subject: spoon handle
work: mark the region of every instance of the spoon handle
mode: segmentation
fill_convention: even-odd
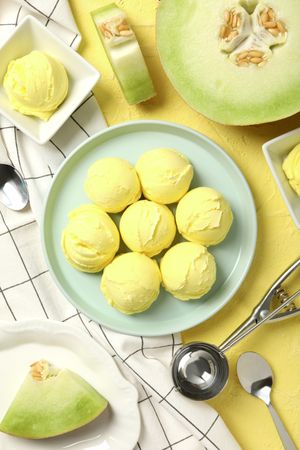
[[[9,159],[7,155],[7,152],[2,139],[1,134],[0,135],[0,163],[5,164],[7,164],[11,165],[11,161]]]
[[[297,450],[297,448],[294,444],[286,429],[281,420],[279,416],[271,403],[268,406],[270,413],[279,435],[283,444],[285,450]]]

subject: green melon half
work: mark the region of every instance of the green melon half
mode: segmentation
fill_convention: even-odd
[[[239,125],[247,125],[275,121],[292,115],[300,110],[300,0],[272,0],[265,2],[250,0],[233,1],[229,0],[161,0],[157,15],[157,45],[163,66],[169,78],[180,95],[195,109],[211,119],[224,124]],[[243,6],[250,15],[258,4],[276,11],[277,17],[284,22],[287,32],[286,42],[276,45],[272,42],[269,46],[271,57],[262,68],[252,64],[246,67],[238,66],[231,61],[227,52],[220,49],[220,31],[224,18],[224,11],[228,8]]]
[[[0,431],[9,434],[20,437],[32,439],[38,439],[47,438],[63,434],[76,429],[90,422],[102,413],[105,409],[108,403],[99,393],[82,378],[74,372],[66,369],[60,370],[48,365],[44,360],[33,365],[40,364],[41,369],[40,376],[32,370],[26,377],[0,424]]]

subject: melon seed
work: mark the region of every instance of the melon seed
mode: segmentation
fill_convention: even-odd
[[[277,26],[278,25],[274,22],[272,21],[268,21],[263,23],[264,27],[268,29],[271,28],[276,28]]]
[[[232,27],[235,28],[236,28],[237,23],[237,19],[238,17],[235,13],[233,16],[232,23]]]
[[[248,53],[248,51],[245,51],[243,52],[238,55],[238,59],[241,60],[248,56],[249,51]]]
[[[234,38],[239,34],[238,31],[234,30],[236,31],[231,31],[229,35],[227,36],[226,40],[230,41]]]
[[[251,50],[250,52],[249,50],[249,55],[252,57],[261,57],[263,56],[263,52],[256,50]]]
[[[219,37],[223,39],[225,36],[227,28],[225,25],[222,25],[221,29],[220,30]]]
[[[225,10],[224,15],[224,20],[227,25],[228,21],[229,23],[230,15],[228,10]]]
[[[276,28],[269,28],[268,31],[269,32],[274,36],[277,37],[279,34],[279,30]]]
[[[254,57],[250,58],[251,63],[258,64],[262,62],[264,60],[261,58],[257,57]]]
[[[275,19],[275,14],[272,8],[269,8],[267,12],[268,16],[270,21],[274,21]]]
[[[281,21],[277,21],[277,27],[280,32],[280,33],[284,33],[286,32],[286,28],[285,27]]]
[[[112,33],[110,31],[106,30],[105,29],[104,33],[103,33],[106,38],[110,39],[112,37]]]
[[[129,36],[133,35],[133,34],[132,30],[122,30],[121,32],[120,30],[120,35],[123,36]]]
[[[121,24],[118,26],[118,30],[120,31],[129,30],[129,29],[128,25]]]
[[[104,24],[100,25],[99,26],[100,30],[105,37],[109,39],[113,36],[112,35],[111,31],[108,30]]]
[[[266,10],[262,12],[260,18],[261,16],[261,20],[263,24],[268,21],[268,14]]]

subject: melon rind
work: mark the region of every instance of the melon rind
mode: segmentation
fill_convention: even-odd
[[[239,4],[238,2],[223,0],[161,0],[157,14],[156,34],[158,50],[164,69],[176,89],[189,105],[209,118],[223,124],[238,125],[247,125],[275,121],[297,113],[300,109],[300,0],[271,0],[266,3],[277,12],[280,20],[284,22],[288,31],[287,42],[272,48],[273,56],[262,69],[252,65],[248,67],[239,67],[232,63],[225,52],[220,51],[218,35],[223,19],[224,10]],[[258,2],[250,1],[252,11]],[[247,6],[248,2],[241,1],[242,6]]]
[[[76,429],[90,422],[98,416],[104,411],[108,404],[107,400],[103,397],[90,385],[82,378],[74,372],[67,370],[61,370],[56,376],[50,377],[42,381],[35,381],[30,374],[26,377],[4,417],[0,424],[0,431],[9,434],[20,437],[32,439],[38,439],[47,438],[63,434]]]

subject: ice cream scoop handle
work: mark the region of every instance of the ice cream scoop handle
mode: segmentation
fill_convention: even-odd
[[[283,444],[285,450],[297,450],[297,449],[288,433],[279,416],[274,408],[271,403],[268,406],[270,413],[279,435]]]
[[[258,322],[250,326],[249,328],[245,327],[245,322],[242,325],[240,330],[240,326],[234,335],[237,336],[228,342],[227,340],[222,344],[221,344],[219,348],[223,353],[236,344],[253,331],[269,320],[273,317],[297,298],[300,294],[300,290],[298,290],[275,309]],[[241,329],[243,330],[241,333]]]

